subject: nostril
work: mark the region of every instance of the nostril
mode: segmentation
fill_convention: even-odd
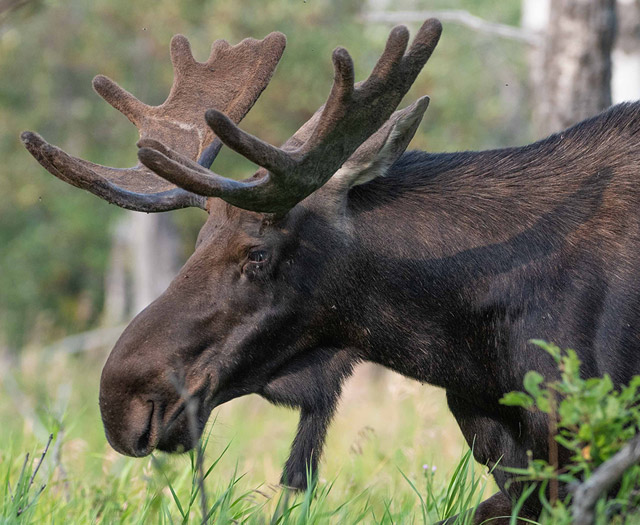
[[[140,456],[144,456],[149,454],[153,448],[152,439],[153,426],[154,419],[155,405],[153,401],[147,401],[151,405],[151,409],[149,413],[148,419],[143,432],[138,439],[135,447],[136,455]]]

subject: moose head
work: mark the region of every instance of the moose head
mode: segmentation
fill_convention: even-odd
[[[206,63],[194,61],[187,39],[176,35],[170,44],[175,77],[169,97],[160,107],[146,105],[102,75],[94,78],[94,89],[139,128],[139,165],[125,170],[101,166],[71,156],[29,131],[21,136],[27,149],[53,175],[121,207],[142,212],[157,212],[192,206],[207,210],[209,216],[199,234],[195,251],[165,292],[134,319],[121,336],[103,368],[100,389],[100,408],[107,438],[116,451],[132,456],[146,456],[154,450],[185,451],[195,445],[213,408],[236,397],[256,392],[273,402],[301,409],[300,425],[283,476],[283,483],[299,488],[305,487],[307,467],[315,470],[326,431],[345,379],[359,359],[368,328],[357,318],[359,294],[348,292],[358,280],[351,277],[367,270],[354,247],[360,234],[347,204],[351,189],[384,174],[406,149],[429,103],[425,96],[403,110],[395,111],[437,44],[442,29],[438,20],[427,20],[409,47],[409,32],[403,25],[392,29],[383,53],[367,80],[354,85],[354,68],[347,50],[338,47],[333,53],[334,83],[326,103],[280,148],[270,145],[236,127],[268,83],[285,47],[285,36],[274,32],[261,41],[248,39],[235,46],[217,40]],[[222,143],[260,167],[253,176],[239,182],[208,170]]]

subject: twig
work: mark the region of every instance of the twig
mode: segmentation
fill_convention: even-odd
[[[121,325],[113,327],[100,328],[71,335],[46,346],[41,349],[42,354],[52,357],[62,353],[72,355],[113,344],[127,326],[125,325]]]
[[[25,458],[20,474],[18,478],[18,484],[17,488],[19,488],[20,482],[20,481],[23,477],[29,460],[29,453],[25,454]],[[11,489],[11,487],[9,484],[9,490],[11,497],[12,502],[14,500],[14,496]]]
[[[41,466],[48,451],[50,445],[53,439],[53,434],[50,434],[47,443],[31,476],[29,483],[29,488],[33,483],[35,478]]]
[[[550,481],[550,502],[553,506],[557,502],[559,494],[559,483],[557,477],[559,468],[558,451],[558,444],[556,440],[558,419],[557,408],[557,400],[554,392],[550,401],[551,408],[549,416],[548,442],[549,450],[549,464],[553,467],[555,474]]]
[[[429,11],[379,11],[363,15],[364,20],[371,22],[400,23],[421,22],[428,18],[435,17],[444,22],[457,23],[481,32],[526,43],[533,46],[539,46],[542,40],[540,34],[518,27],[489,21],[476,16],[464,10],[431,10]]]
[[[49,447],[53,439],[53,434],[50,434],[46,445],[33,471],[28,483],[25,488],[25,497],[31,487],[49,449]],[[38,491],[26,506],[18,508],[16,513],[16,517],[19,517],[34,505],[39,496],[44,490],[47,487],[45,482],[38,490]],[[29,454],[26,454],[25,461],[20,476],[20,480],[24,473],[29,458]],[[12,500],[15,498],[11,495]]]
[[[189,430],[192,440],[192,447],[196,448],[196,463],[198,487],[200,494],[200,501],[203,525],[207,522],[208,510],[208,505],[204,482],[204,446],[198,441],[197,416],[197,408],[198,400],[188,392],[184,385],[184,380],[176,376],[172,376],[171,380],[177,391],[186,404],[186,413],[189,426]]]
[[[200,493],[200,502],[203,521],[202,520],[203,525],[206,524],[207,517],[209,512],[204,482],[204,445],[199,441],[197,449],[196,464],[198,476],[198,485]]]
[[[57,468],[59,473],[60,478],[62,481],[66,500],[70,501],[71,496],[67,473],[62,463],[62,444],[64,441],[64,437],[65,431],[62,425],[58,431],[57,439],[54,445],[53,454],[54,469]]]
[[[37,500],[37,499],[44,490],[46,488],[46,484],[44,484],[37,490],[39,491],[35,494],[33,499],[28,503],[26,507],[18,509],[17,514],[16,512],[17,517],[18,517],[24,513],[30,508],[34,505]]]
[[[598,498],[615,484],[628,468],[640,462],[640,434],[637,434],[618,452],[594,471],[590,478],[585,481],[575,489],[572,510],[574,524],[588,525],[594,522],[594,508]]]

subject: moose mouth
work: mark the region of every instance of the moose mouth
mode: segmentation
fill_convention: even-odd
[[[207,378],[192,394],[184,394],[178,404],[165,417],[159,416],[160,430],[154,444],[151,440],[149,453],[155,448],[164,452],[175,453],[185,452],[195,447],[203,431],[212,409],[211,378]],[[153,428],[153,412],[150,417],[150,428]]]
[[[155,448],[164,452],[177,453],[185,452],[195,447],[203,431],[211,411],[202,400],[195,396],[181,403],[168,420],[162,431],[156,444]]]
[[[151,453],[154,448],[164,452],[173,453],[181,453],[186,452],[196,447],[203,432],[212,410],[225,403],[240,396],[255,392],[256,388],[249,388],[245,385],[230,388],[221,381],[219,374],[214,381],[213,376],[208,376],[192,394],[184,396],[179,403],[175,406],[170,415],[160,419],[164,419],[155,446],[151,448],[147,454]]]

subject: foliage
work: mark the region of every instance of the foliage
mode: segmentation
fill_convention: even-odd
[[[576,484],[588,478],[594,470],[609,459],[640,431],[640,376],[634,377],[627,386],[616,389],[609,375],[584,379],[580,373],[580,361],[575,350],[562,350],[555,345],[541,341],[533,341],[553,358],[558,368],[559,374],[557,379],[547,380],[538,372],[530,371],[525,375],[523,383],[525,392],[510,392],[503,397],[500,403],[529,410],[538,410],[548,415],[551,425],[558,429],[553,440],[570,452],[570,463],[561,469],[542,459],[531,459],[527,469],[511,469],[522,480],[540,483],[539,495],[549,519],[556,523],[571,523],[570,511],[571,493],[564,500],[548,501],[545,490],[548,486],[559,483]],[[638,489],[640,478],[640,466],[636,466],[626,472],[615,497],[603,496],[598,506],[598,517],[603,522],[608,522],[611,512],[619,513],[621,524],[626,519],[639,520],[638,516],[623,518],[626,513],[640,506],[640,493]]]
[[[419,498],[423,522],[428,523],[426,516],[435,514],[441,521],[457,516],[456,523],[462,525],[473,523],[475,512],[475,507],[481,503],[487,482],[487,477],[478,477],[475,472],[472,448],[468,449],[463,455],[453,471],[445,490],[434,491],[434,479],[435,467],[423,466],[426,483],[426,501],[422,496],[421,492],[407,476],[403,476]]]

